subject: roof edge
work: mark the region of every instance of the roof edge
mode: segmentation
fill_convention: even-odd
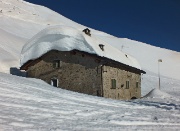
[[[112,63],[115,63],[117,65],[122,65],[124,68],[124,66],[128,67],[128,68],[133,70],[134,71],[140,72],[141,73],[146,74],[146,72],[140,69],[133,67],[117,61],[110,59],[110,58],[98,56],[97,54],[92,54],[82,51],[76,50],[72,50],[70,51],[66,51],[69,52],[76,51],[81,52],[85,54],[86,54],[100,58],[105,60],[112,61]],[[31,66],[32,66],[41,60],[41,57],[48,53],[49,52],[46,53],[40,57],[34,60],[30,60],[28,61],[20,67],[20,70],[25,70],[25,71]],[[48,52],[52,51],[54,50],[51,50]],[[56,50],[54,51],[58,51],[60,50]],[[62,52],[64,52],[63,50]]]

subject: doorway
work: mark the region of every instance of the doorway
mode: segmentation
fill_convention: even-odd
[[[58,87],[58,79],[53,79],[55,78],[51,79],[51,85],[55,87]]]

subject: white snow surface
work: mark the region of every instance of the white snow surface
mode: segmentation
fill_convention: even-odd
[[[44,29],[50,26],[60,25],[61,26],[68,26],[76,29],[81,31],[87,27],[79,24],[45,7],[37,5],[31,4],[22,0],[0,0],[0,11],[0,35],[1,33],[0,42],[0,51],[1,55],[0,60],[0,72],[11,73],[9,68],[15,67],[20,68],[20,56],[23,45],[30,39],[39,32]],[[173,51],[157,47],[144,43],[132,40],[125,38],[118,38],[103,32],[99,31],[93,29],[88,27],[90,29],[93,37],[99,38],[119,50],[134,57],[140,64],[142,69],[147,72],[147,74],[151,73],[155,76],[157,76],[158,68],[158,59],[162,59],[164,61],[160,65],[160,71],[161,75],[169,78],[176,79],[180,80],[180,53]]]
[[[109,44],[125,53],[129,54],[137,59],[141,66],[148,74],[142,75],[142,97],[153,89],[158,87],[157,63],[158,59],[162,59],[164,61],[160,63],[161,83],[161,93],[156,91],[152,96],[138,100],[132,101],[120,101],[96,97],[54,88],[40,80],[36,79],[21,78],[16,76],[0,73],[0,130],[10,131],[11,130],[93,130],[159,130],[180,130],[180,99],[179,95],[180,89],[180,53],[173,51],[153,46],[140,42],[124,38],[118,38],[102,32],[90,28],[92,36],[99,38]],[[47,27],[54,25],[69,26],[81,31],[86,28],[85,26],[78,24],[51,10],[45,7],[28,3],[21,0],[0,0],[0,18],[0,64],[0,72],[12,73],[9,68],[16,67],[20,67],[20,55],[22,48],[26,42],[40,31]],[[168,93],[170,97],[163,94]]]
[[[58,88],[53,87],[40,80],[36,79],[24,78],[6,74],[0,73],[0,130],[6,131],[15,130],[41,130],[45,131],[54,130],[84,130],[88,131],[97,130],[109,131],[130,130],[180,130],[180,104],[179,95],[176,96],[172,91],[171,94],[175,96],[173,99],[162,99],[148,98],[130,101],[125,101],[115,100],[99,97],[82,94],[65,90]],[[171,91],[167,88],[165,89],[163,88],[164,91]]]
[[[156,89],[151,90],[148,94],[143,97],[145,98],[150,97],[155,98],[153,97],[158,98],[172,98],[172,96],[164,92],[159,89],[155,88]]]
[[[87,35],[83,32],[71,27],[63,26],[55,26],[45,29],[36,35],[28,42],[24,46],[22,49],[21,56],[21,66],[29,60],[37,59],[38,58],[44,54],[51,50],[67,51],[76,50],[83,51],[91,54],[95,54],[102,57],[108,58],[121,63],[134,67],[138,69],[142,69],[141,68],[138,62],[132,57],[131,56],[124,53],[105,42],[99,38],[96,38],[94,35],[90,36]],[[104,51],[100,49],[99,44],[103,44],[104,46]]]

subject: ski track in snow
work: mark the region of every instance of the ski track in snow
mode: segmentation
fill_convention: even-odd
[[[28,79],[1,73],[0,78],[0,129],[7,130],[75,130],[143,130],[172,130],[170,129],[177,130],[180,128],[180,108],[179,101],[176,99],[169,100],[163,99],[159,99],[157,103],[155,99],[149,98],[131,101],[122,101],[109,99],[93,96],[78,93],[60,89],[55,88],[39,80]]]

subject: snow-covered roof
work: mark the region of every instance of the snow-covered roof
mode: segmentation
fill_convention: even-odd
[[[36,59],[40,57],[44,54],[52,50],[66,51],[77,50],[86,52],[91,54],[95,54],[101,57],[105,57],[132,67],[134,67],[138,69],[142,69],[136,59],[131,56],[124,53],[117,49],[100,39],[92,35],[90,36],[87,35],[83,32],[71,27],[63,26],[55,26],[44,29],[36,35],[29,41],[26,43],[22,49],[21,54],[21,66],[27,62],[27,61]],[[99,47],[99,43],[100,44],[104,45],[104,50],[103,50]]]

